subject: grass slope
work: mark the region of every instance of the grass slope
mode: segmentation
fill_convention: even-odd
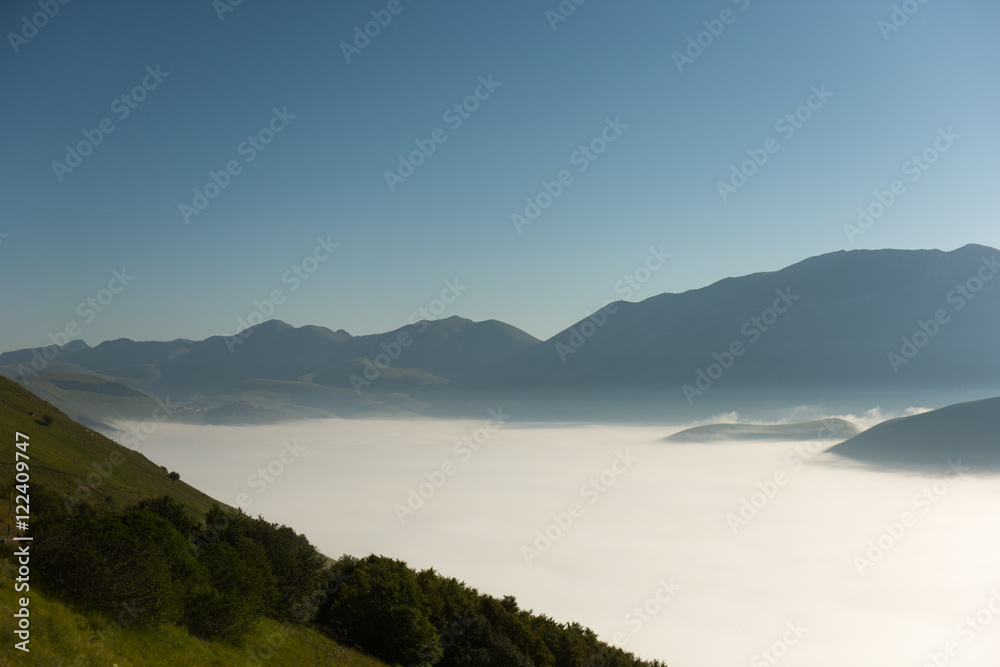
[[[29,591],[32,628],[29,655],[14,648],[12,615],[18,607],[16,598],[24,594],[15,592],[11,578],[12,566],[6,561],[0,561],[0,632],[5,639],[0,645],[0,665],[89,665],[163,667],[190,665],[227,667],[247,664],[281,666],[385,667],[385,663],[341,646],[312,630],[298,625],[285,625],[265,618],[243,647],[200,640],[177,626],[139,627],[121,624],[105,614],[81,612],[33,588]],[[260,662],[254,662],[251,656],[257,656]]]
[[[63,413],[11,380],[0,377],[0,443],[15,443],[15,432],[29,436],[29,448],[31,479],[57,493],[74,496],[89,495],[92,502],[109,496],[120,506],[130,505],[143,499],[168,495],[184,505],[200,518],[216,501],[182,481],[172,481],[165,470],[138,452],[122,446],[72,420]],[[8,455],[0,457],[0,481],[5,487],[14,479],[13,452],[8,449]],[[47,427],[41,423],[46,414],[53,419]]]

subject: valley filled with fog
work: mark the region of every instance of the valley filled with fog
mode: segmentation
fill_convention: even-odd
[[[989,607],[1000,609],[1000,579],[995,566],[1000,537],[1000,476],[954,470],[943,457],[937,475],[872,469],[822,451],[838,441],[674,443],[661,440],[692,423],[665,426],[591,425],[513,422],[498,405],[477,420],[314,420],[259,426],[197,426],[163,423],[135,449],[211,496],[302,532],[327,556],[381,554],[455,577],[492,596],[514,595],[522,607],[592,628],[603,640],[678,667],[787,664],[821,667],[945,664],[982,665],[1000,653],[1000,620]],[[843,415],[862,428],[909,412]]]

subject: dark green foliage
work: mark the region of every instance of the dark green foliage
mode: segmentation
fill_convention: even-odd
[[[181,615],[185,601],[189,594],[207,581],[204,572],[195,559],[186,541],[169,523],[152,513],[141,510],[134,510],[120,515],[111,513],[72,517],[49,526],[35,547],[39,574],[49,582],[58,586],[73,599],[112,613],[129,612],[137,621],[150,622],[177,621]]]
[[[189,607],[185,616],[185,624],[191,633],[205,639],[220,639],[234,643],[238,643],[255,628],[260,617],[247,601],[234,594],[223,593],[212,588],[205,592],[194,596],[189,603]]]
[[[501,599],[481,594],[457,580],[443,578],[431,569],[416,574],[402,562],[373,555],[360,560],[347,556],[340,559],[333,568],[337,574],[339,587],[320,608],[316,621],[331,635],[385,660],[406,665],[436,665],[442,667],[667,667],[661,663],[642,661],[630,653],[601,643],[593,632],[576,623],[564,624],[519,608],[515,598],[508,596]]]
[[[167,496],[145,501],[121,513],[106,505],[69,504],[40,485],[33,488],[33,507],[37,508],[35,556],[40,581],[76,603],[116,615],[124,623],[178,622],[198,637],[240,644],[264,616],[316,625],[337,639],[393,664],[416,667],[666,667],[663,663],[642,661],[628,653],[600,642],[592,631],[575,623],[566,624],[520,609],[514,597],[497,598],[480,593],[455,579],[442,577],[432,570],[415,572],[401,561],[374,555],[361,559],[344,556],[331,568],[306,538],[285,526],[212,507],[202,529],[183,507]]]
[[[322,582],[324,562],[309,542],[289,529],[239,514],[229,516],[216,508],[205,518],[219,529],[197,549],[187,537],[193,537],[200,527],[177,502],[168,497],[145,500],[122,514],[81,505],[68,515],[62,500],[37,486],[42,516],[37,533],[45,538],[37,542],[39,573],[45,582],[78,603],[112,613],[129,612],[130,622],[179,622],[200,637],[237,642],[255,627],[261,616],[284,617],[283,596],[290,598],[305,590],[307,603],[313,585]],[[275,573],[275,565],[283,575],[280,579]]]
[[[183,505],[168,496],[162,496],[158,498],[144,500],[137,504],[135,508],[149,511],[161,517],[173,526],[185,537],[193,534],[200,526],[198,522],[193,519]]]
[[[246,602],[247,610],[251,613],[258,616],[273,609],[278,597],[277,581],[272,572],[269,560],[261,546],[245,538],[240,538],[235,546],[223,541],[216,541],[199,551],[198,560],[206,569],[212,586],[221,593],[232,595]]]
[[[400,561],[373,555],[361,560],[345,557],[338,562],[337,569],[343,580],[339,587],[320,608],[318,620],[332,634],[343,641],[357,646],[377,657],[395,663],[425,665],[435,664],[441,655],[437,632],[429,619],[430,610],[426,597],[418,584],[416,574]]]
[[[171,471],[169,474],[169,478],[173,481],[178,481],[180,478],[180,474],[175,471]]]
[[[32,484],[30,488],[30,513],[33,520],[32,531],[38,533],[40,525],[47,521],[67,516],[69,506],[66,500],[46,487],[38,484]],[[7,488],[4,492],[5,500],[11,489]],[[81,508],[82,503],[76,507]]]
[[[302,600],[308,600],[323,583],[326,561],[304,535],[298,534],[289,527],[268,522],[262,518],[253,519],[243,514],[226,514],[215,508],[206,516],[206,535],[197,543],[202,546],[219,540],[238,548],[249,543],[259,545],[275,579],[278,595],[268,610],[268,615],[280,620],[302,621],[293,611],[301,608]]]

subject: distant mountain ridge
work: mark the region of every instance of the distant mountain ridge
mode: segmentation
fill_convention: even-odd
[[[985,246],[969,245],[950,252],[934,250],[869,250],[841,251],[810,258],[781,270],[725,279],[700,289],[656,295],[638,303],[617,302],[611,314],[585,319],[476,378],[484,384],[536,385],[642,385],[675,387],[679,398],[685,385],[693,389],[693,400],[718,385],[734,388],[789,387],[866,387],[1000,385],[1000,355],[995,354],[995,332],[1000,331],[1000,251]],[[935,314],[946,317],[946,323],[935,323]],[[890,352],[900,359],[894,367]]]
[[[1000,250],[971,244],[955,250],[844,250],[810,258],[783,269],[731,278],[679,294],[663,293],[637,303],[616,302],[543,342],[496,319],[477,323],[460,317],[414,323],[386,333],[359,336],[318,326],[295,327],[273,319],[234,335],[160,342],[117,339],[92,347],[72,340],[50,361],[38,349],[0,353],[0,374],[27,379],[32,389],[71,413],[102,422],[144,410],[142,399],[118,388],[96,386],[105,381],[184,406],[178,415],[196,421],[252,422],[302,417],[415,415],[466,397],[527,396],[539,391],[566,396],[595,389],[613,397],[627,391],[663,395],[678,405],[693,404],[720,386],[731,392],[784,391],[789,394],[948,388],[1000,387],[1000,356],[995,353],[996,332],[1000,329]]]
[[[357,336],[316,326],[294,327],[274,319],[232,336],[213,336],[202,341],[139,342],[121,338],[90,347],[77,341],[62,348],[50,362],[40,350],[22,350],[0,354],[0,374],[27,380],[27,387],[71,412],[96,421],[120,418],[133,410],[127,401],[112,401],[109,396],[126,396],[125,388],[182,404],[186,410],[175,416],[194,421],[256,422],[305,417],[414,415],[426,406],[404,394],[407,389],[460,380],[540,342],[521,330],[498,321],[475,322],[454,316],[443,320],[418,322],[384,334]],[[101,381],[122,384],[122,389],[100,386]],[[78,391],[58,393],[59,388],[72,387]]]

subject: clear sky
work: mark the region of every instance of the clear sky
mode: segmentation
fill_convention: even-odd
[[[558,0],[448,3],[418,0],[306,3],[160,3],[117,0],[59,3],[11,0],[1,8],[0,275],[3,279],[1,350],[35,346],[75,322],[84,340],[198,338],[234,331],[276,288],[284,299],[269,315],[296,325],[317,324],[361,335],[400,327],[458,278],[460,296],[435,315],[500,319],[545,339],[612,299],[696,288],[727,276],[781,268],[811,255],[851,248],[954,248],[973,242],[999,247],[997,182],[1000,147],[1000,6],[994,0],[910,1],[892,23],[894,3],[852,0],[829,4],[755,0],[686,2],[588,0],[563,18]],[[843,229],[899,179],[893,203],[859,235]],[[558,194],[530,225],[511,222],[544,187]],[[719,193],[749,152],[765,162],[739,187]],[[385,174],[419,146],[435,150],[389,184]],[[659,271],[634,273],[660,247],[672,256]],[[199,200],[213,171],[226,186]],[[618,283],[627,274],[650,279],[635,290]],[[676,59],[704,32],[688,63]],[[368,29],[377,36],[344,48],[376,20]],[[927,151],[934,164],[908,162]]]

